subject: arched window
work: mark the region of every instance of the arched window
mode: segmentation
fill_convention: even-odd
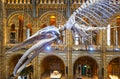
[[[50,15],[50,25],[54,25],[55,27],[56,23],[56,16],[52,15],[51,17]]]
[[[10,28],[11,26],[10,31],[10,43],[15,43],[16,41],[16,35],[15,24],[11,24]]]
[[[29,38],[32,34],[32,25],[29,23],[28,22],[26,29],[26,37]]]

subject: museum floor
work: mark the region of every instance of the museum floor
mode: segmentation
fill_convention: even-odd
[[[82,76],[82,79],[98,79],[98,77],[96,76],[90,77]],[[49,74],[45,74],[42,78],[43,79],[50,79],[50,78]],[[65,78],[64,74],[61,79],[65,79]],[[76,79],[76,78],[75,77],[75,79]]]
[[[82,79],[99,79],[96,77],[87,77],[83,76]],[[46,76],[41,79],[50,79],[50,77],[48,76]],[[63,75],[61,79],[65,79],[65,77]]]

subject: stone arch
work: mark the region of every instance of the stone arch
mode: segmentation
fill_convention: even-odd
[[[74,62],[73,67],[75,78],[80,78],[78,77],[82,78],[84,76],[93,78],[97,78],[98,76],[99,70],[99,66],[96,60],[96,59],[91,56],[87,55],[83,55],[85,56],[81,56],[77,57],[75,61]]]
[[[16,65],[21,57],[22,57],[23,53],[22,52],[20,53],[15,52],[18,54],[11,54],[10,56],[8,55],[9,56],[7,60],[7,65],[6,63],[7,67],[7,74],[9,75],[7,75],[9,79],[13,77],[13,72]],[[15,78],[21,77],[22,76],[24,78],[30,78],[31,79],[33,74],[32,75],[33,71],[33,66],[30,62],[21,72],[17,74]]]
[[[41,59],[39,64],[40,64],[40,71],[41,72],[40,74],[42,79],[44,79],[47,73],[49,75],[50,73],[53,73],[54,71],[57,71],[63,74],[62,75],[65,75],[65,64],[62,58],[62,60],[61,57],[54,54],[51,54],[51,55],[47,55],[43,57],[43,58]],[[47,69],[45,63],[47,63]],[[49,63],[49,62],[51,62]],[[50,61],[49,60],[50,60]],[[48,61],[49,61],[49,62]],[[54,64],[54,65],[53,65]],[[45,76],[44,75],[45,75]]]
[[[112,56],[114,57],[110,57],[110,58],[107,62],[106,64],[108,68],[110,62],[114,59],[117,58],[119,58],[120,56]]]
[[[43,61],[46,57],[51,56],[55,56],[62,60],[65,66],[66,64],[66,62],[64,56],[57,54],[45,54],[45,57],[44,55],[41,59],[40,57],[40,62]],[[41,64],[42,63],[40,63],[40,64]]]
[[[40,27],[45,24],[48,25],[49,25],[49,17],[53,15],[56,16],[56,26],[58,27],[60,25],[64,25],[66,21],[65,17],[63,16],[64,15],[59,12],[55,11],[49,11],[45,12],[45,13],[40,16],[42,17],[39,17],[39,23],[37,24],[41,25],[38,27]]]
[[[11,23],[14,23],[17,24],[18,22],[14,21],[15,20],[18,18],[19,15],[22,15],[25,16],[25,23],[30,22],[32,23],[32,17],[27,13],[22,11],[16,11],[16,12],[14,12],[9,15],[8,18],[7,18],[8,20],[7,20],[7,26],[9,26]],[[13,21],[12,21],[13,20]]]
[[[112,58],[111,58],[107,64],[107,73],[108,75],[107,76],[112,79],[112,78],[115,79],[113,78],[118,79],[120,78],[120,77],[119,73],[120,75],[120,56],[116,56]]]
[[[93,58],[91,59],[95,60],[95,63],[96,61],[98,68],[99,66],[99,61],[96,60],[98,59],[94,56],[90,55],[79,55],[76,57],[75,58],[73,61],[73,66],[75,62],[76,61],[81,57],[87,56],[88,57]]]
[[[32,18],[29,14],[22,11],[18,11],[11,13],[7,18],[7,25],[6,26],[7,30],[6,28],[7,32],[7,36],[8,36],[10,37],[6,37],[8,43],[9,41],[11,44],[11,40],[10,36],[12,36],[11,33],[14,33],[14,37],[13,37],[15,40],[15,42],[20,42],[27,38],[26,34],[27,32],[26,33],[27,27],[30,23],[31,26],[34,26],[32,25],[33,23]],[[13,25],[15,25],[15,30],[13,31],[11,31],[11,25],[15,24]],[[20,16],[24,17],[23,18],[20,22]]]
[[[7,61],[8,63],[7,62],[8,69],[7,67],[8,74],[10,77],[13,73],[13,71],[15,66],[20,58],[21,58],[22,54],[14,54],[10,56]]]

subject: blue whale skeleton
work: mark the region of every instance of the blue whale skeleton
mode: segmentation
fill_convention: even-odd
[[[93,0],[88,0],[84,3],[77,9],[73,13],[68,20],[62,27],[58,29],[57,27],[53,26],[48,26],[38,31],[30,37],[21,43],[12,48],[7,51],[7,53],[13,52],[25,47],[26,46],[30,44],[35,44],[29,48],[23,55],[19,60],[15,67],[13,72],[14,76],[22,71],[37,55],[43,50],[45,46],[49,45],[56,41],[61,40],[59,39],[60,33],[60,31],[63,31],[67,29],[71,30],[71,31],[73,35],[77,33],[80,36],[84,38],[84,40],[88,40],[89,42],[90,35],[95,35],[89,31],[95,31],[107,29],[107,27],[105,27],[108,23],[108,19],[110,19],[110,17],[120,11],[120,6],[119,2],[112,0],[97,0],[99,1]],[[86,18],[87,18],[87,20],[83,19]]]

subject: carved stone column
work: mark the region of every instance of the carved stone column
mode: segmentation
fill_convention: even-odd
[[[74,0],[74,4],[78,3],[76,1],[76,0]]]
[[[55,0],[53,0],[52,3],[53,4],[55,4]]]
[[[78,0],[78,4],[82,4],[81,3],[80,1],[82,0]]]
[[[72,39],[72,35],[70,30],[66,30],[66,36],[67,50],[67,68],[66,66],[67,79],[73,79],[73,72],[72,59],[72,42],[73,44]]]
[[[48,3],[46,2],[48,1],[44,0],[44,4]]]
[[[51,4],[51,0],[48,0],[48,4]]]
[[[101,50],[102,42],[102,30],[100,30],[99,33],[97,33],[95,37],[96,37],[96,44],[98,48],[98,50]]]
[[[16,4],[18,4],[18,0],[16,0]]]
[[[14,4],[14,0],[12,0],[12,4]]]
[[[115,47],[118,47],[118,31],[116,27],[115,30]]]
[[[0,37],[1,35],[0,40],[0,79],[6,79],[7,75],[6,74],[7,69],[6,71],[6,64],[5,61],[6,63],[5,58],[5,52],[4,54],[5,50],[6,42],[6,36],[7,38],[6,33],[7,33],[6,30],[6,21],[7,23],[6,13],[4,1],[2,3],[0,0],[0,17],[1,15],[0,22],[0,28],[1,26],[0,31],[0,35],[1,33]]]
[[[61,4],[65,3],[63,2],[65,1],[61,0]]]
[[[30,0],[28,0],[28,4],[30,4]]]
[[[24,0],[24,4],[26,4],[26,0]]]
[[[84,1],[86,0],[82,0],[82,3],[86,2]]]
[[[33,60],[32,64],[33,62],[33,79],[40,79],[38,75],[41,75],[39,74],[38,73],[39,69],[37,68],[39,68],[38,65],[38,56]]]
[[[10,4],[10,0],[8,0],[8,4]]]
[[[57,4],[59,4],[59,0],[57,0]]]
[[[107,43],[106,39],[107,35],[106,37],[107,33],[106,35],[106,30],[102,30],[102,44],[101,49],[102,47],[101,52],[101,59],[102,57],[101,61],[102,59],[101,64],[101,68],[102,66],[101,71],[102,78],[99,79],[107,79],[106,68],[106,44],[107,46],[106,42]]]
[[[20,4],[22,4],[22,0],[20,0]]]
[[[32,0],[32,14],[35,19],[36,15],[36,8],[37,4],[36,6],[36,0]]]

